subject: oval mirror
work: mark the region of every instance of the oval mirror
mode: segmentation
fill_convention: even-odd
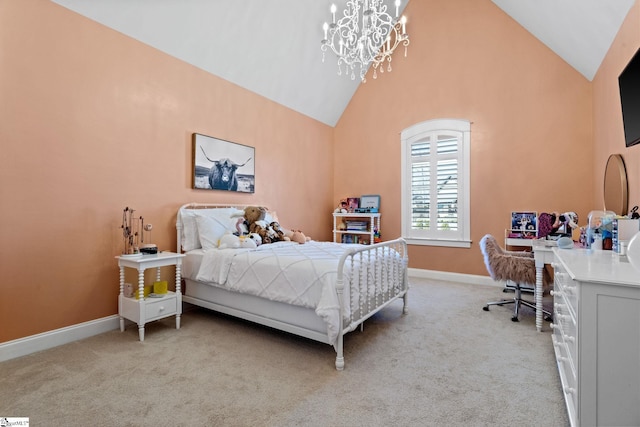
[[[612,211],[619,215],[628,215],[628,189],[626,169],[622,156],[619,153],[610,155],[605,169],[604,186],[604,198],[605,210]]]

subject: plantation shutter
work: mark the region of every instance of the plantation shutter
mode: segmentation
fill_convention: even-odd
[[[412,234],[424,234],[433,237],[440,235],[447,235],[459,231],[458,208],[459,184],[458,186],[460,143],[461,135],[445,134],[432,134],[412,143],[410,148],[411,180],[411,224]]]

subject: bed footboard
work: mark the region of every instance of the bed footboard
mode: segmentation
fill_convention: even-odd
[[[408,285],[408,277],[407,273],[408,263],[407,245],[404,239],[398,239],[364,247],[355,247],[346,252],[341,258],[339,262],[336,288],[341,305],[340,330],[336,347],[336,369],[340,370],[344,369],[343,339],[345,334],[352,331],[370,317],[397,299],[403,298],[403,315],[408,313],[407,297]],[[345,293],[348,293],[345,304]]]

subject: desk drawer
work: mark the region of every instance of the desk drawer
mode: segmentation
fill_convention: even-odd
[[[145,300],[145,317],[146,321],[149,321],[166,317],[172,315],[176,314],[177,310],[177,299],[174,294],[170,296],[167,296],[157,300],[151,300],[149,299]]]

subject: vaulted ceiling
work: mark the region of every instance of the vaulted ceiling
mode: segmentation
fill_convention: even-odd
[[[329,20],[329,6],[332,1],[342,10],[347,0],[91,0],[51,0],[93,20],[258,94],[331,126],[335,126],[361,81],[336,74],[336,57],[327,54],[323,66],[320,45],[323,22]],[[635,0],[490,0],[561,57],[589,80],[594,77],[619,28]],[[394,0],[385,0],[391,9]]]

